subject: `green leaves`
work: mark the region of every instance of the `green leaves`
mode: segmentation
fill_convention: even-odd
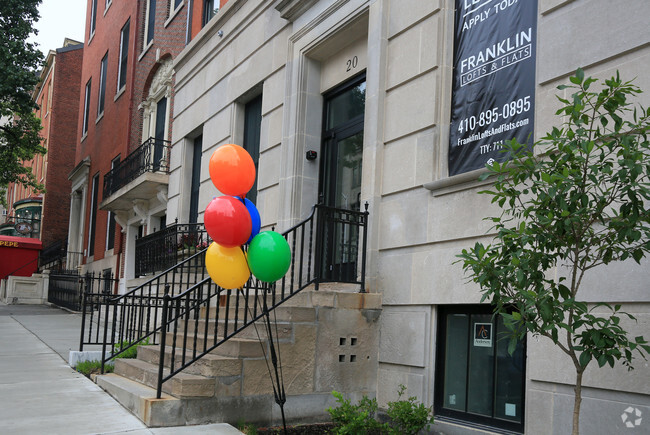
[[[595,360],[599,366],[614,366],[618,361],[631,368],[633,356],[644,355],[650,348],[643,337],[628,338],[626,318],[634,320],[617,305],[613,308],[603,304],[596,304],[601,314],[596,315],[580,298],[582,277],[593,268],[617,261],[632,259],[638,263],[650,253],[650,145],[647,134],[650,130],[650,109],[640,107],[633,111],[631,100],[642,91],[630,82],[622,82],[618,74],[596,87],[598,80],[586,76],[579,68],[568,84],[557,87],[571,95],[558,97],[561,106],[557,112],[564,119],[535,145],[545,152],[540,156],[528,151],[515,140],[504,143],[504,151],[514,156],[510,161],[489,167],[487,172],[495,184],[479,193],[493,197],[491,202],[500,206],[501,215],[487,218],[494,223],[495,240],[488,246],[479,243],[459,256],[467,275],[480,286],[483,300],[491,301],[512,335],[510,346],[527,332],[549,338],[574,360],[578,372]]]
[[[337,426],[332,433],[343,435],[347,434],[351,435],[362,434],[369,434],[414,435],[424,428],[428,428],[433,421],[432,409],[426,407],[414,397],[410,397],[406,400],[402,399],[406,389],[405,385],[400,385],[398,393],[399,400],[392,402],[388,402],[388,408],[386,413],[389,418],[388,423],[380,423],[376,418],[378,407],[376,398],[370,399],[364,395],[357,404],[352,404],[349,399],[345,399],[341,393],[333,391],[332,395],[337,399],[338,407],[326,409]]]
[[[37,106],[30,95],[39,80],[37,72],[42,65],[42,54],[34,45],[26,42],[27,37],[34,31],[33,24],[38,18],[38,5],[41,0],[3,0],[0,4],[0,78],[0,116],[8,120],[0,126],[0,194],[12,181],[34,189],[38,192],[43,191],[43,187],[35,178],[30,168],[23,167],[23,162],[32,159],[35,154],[45,154],[45,149],[41,147],[39,133],[41,129],[41,121],[34,116],[33,111]],[[0,202],[4,204],[6,195],[0,195]]]

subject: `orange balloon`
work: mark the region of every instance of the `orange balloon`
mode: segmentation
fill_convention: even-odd
[[[247,192],[251,189],[255,181],[256,172],[254,163],[249,153],[243,147],[233,144],[226,144],[217,148],[212,155],[209,164],[209,172],[212,181],[219,191],[226,195],[237,196],[244,197]]]

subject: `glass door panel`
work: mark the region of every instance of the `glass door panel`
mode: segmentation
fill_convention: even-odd
[[[488,314],[475,314],[471,316],[471,329],[470,331],[472,343],[469,347],[469,359],[470,369],[468,375],[468,400],[467,411],[478,414],[491,416],[493,406],[492,402],[494,381],[493,377],[494,367],[494,341],[492,323],[492,315]]]
[[[331,207],[323,216],[322,250],[321,277],[329,281],[355,281],[357,274],[357,266],[359,231],[357,226],[350,225],[343,213],[334,209],[360,211],[363,143],[363,121],[365,105],[365,81],[363,77],[341,87],[325,98],[323,150],[323,164],[321,168],[321,192],[324,205]]]
[[[516,422],[522,422],[523,399],[524,359],[524,349],[523,342],[518,342],[517,347],[511,356],[507,351],[509,339],[508,331],[503,323],[503,319],[500,316],[497,325],[497,336],[499,339],[496,344],[497,355],[496,356],[496,375],[495,408],[494,413],[496,418],[508,420]]]
[[[469,316],[465,314],[455,314],[447,316],[447,335],[445,357],[444,392],[444,407],[461,411],[466,411],[466,396],[467,384],[466,380],[468,360],[469,320]]]

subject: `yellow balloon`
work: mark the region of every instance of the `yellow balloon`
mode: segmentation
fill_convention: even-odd
[[[214,242],[213,241],[206,252],[205,262],[207,271],[214,282],[221,287],[225,289],[234,289],[243,287],[251,275],[244,253],[240,247],[231,247],[233,248],[224,247]]]

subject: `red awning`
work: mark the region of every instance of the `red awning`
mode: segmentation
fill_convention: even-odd
[[[37,270],[38,264],[38,256],[43,244],[39,239],[10,236],[0,236],[0,279],[3,279],[10,275],[21,276],[30,276]]]
[[[30,238],[11,236],[0,236],[0,247],[17,248],[23,248],[40,250],[42,247],[42,243],[40,239],[34,238]]]

